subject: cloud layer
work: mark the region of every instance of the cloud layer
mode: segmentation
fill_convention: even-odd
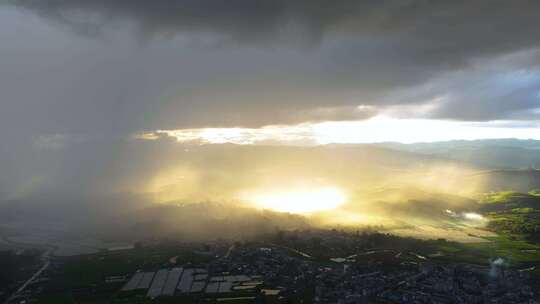
[[[100,119],[117,122],[114,129],[142,129],[208,126],[256,126],[317,120],[351,120],[368,118],[391,105],[433,105],[434,110],[422,115],[462,120],[519,119],[538,118],[540,79],[538,65],[537,13],[540,4],[533,1],[451,1],[324,1],[302,0],[284,1],[130,0],[20,0],[8,2],[18,8],[23,17],[40,16],[56,29],[45,33],[51,41],[42,41],[37,48],[45,48],[49,44],[67,43],[70,48],[60,50],[62,58],[40,52],[40,59],[29,59],[30,54],[9,54],[18,60],[25,61],[54,59],[58,61],[33,65],[27,85],[33,87],[38,81],[47,93],[39,102],[54,107],[54,115],[63,116],[56,127],[76,129],[72,124],[83,121],[82,129],[101,129]],[[67,36],[58,32],[58,24],[72,30],[92,41]],[[356,113],[346,110],[359,105],[370,105],[375,109],[368,113]],[[21,98],[37,99],[33,94],[13,94],[12,103]],[[56,80],[40,81],[54,69]],[[132,44],[132,38],[143,41],[142,45]],[[19,72],[25,68],[11,67]],[[71,58],[75,63],[62,62]]]

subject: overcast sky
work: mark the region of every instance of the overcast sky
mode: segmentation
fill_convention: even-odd
[[[504,127],[503,137],[535,138],[540,116],[540,1],[447,1],[271,0],[5,0],[0,6],[0,164],[3,168],[0,191],[6,192],[7,185],[32,185],[42,179],[27,177],[41,170],[48,176],[51,166],[62,172],[76,169],[78,173],[62,174],[67,182],[85,170],[85,178],[100,179],[103,171],[124,152],[124,141],[160,130],[203,130],[208,127],[257,129],[270,125],[295,127],[326,122],[347,122],[341,128],[347,129],[351,122],[406,120],[470,127]],[[381,126],[394,135],[390,140],[400,141],[400,123]],[[439,139],[467,138],[465,128]],[[378,141],[355,134],[356,142]],[[483,131],[477,137],[493,137],[493,131]],[[51,151],[62,156],[49,159]],[[415,141],[408,136],[403,142]]]

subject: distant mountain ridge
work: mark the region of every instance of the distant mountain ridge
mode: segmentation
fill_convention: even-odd
[[[481,169],[477,173],[463,177],[463,183],[478,185],[477,192],[510,191],[526,192],[540,187],[540,140],[502,139],[487,139],[483,140],[461,140],[427,143],[402,144],[393,142],[376,144],[378,146],[406,152],[462,162]]]
[[[483,140],[459,140],[428,143],[422,143],[404,144],[392,142],[376,144],[378,146],[404,151],[462,161],[481,167],[488,169],[540,169],[540,140],[502,139],[485,139]]]
[[[507,191],[528,192],[532,190],[540,188],[540,170],[494,170],[482,172],[465,177],[463,181],[465,183],[474,183],[479,186],[478,192],[488,192]]]

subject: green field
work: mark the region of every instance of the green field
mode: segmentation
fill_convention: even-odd
[[[481,264],[488,264],[490,259],[499,257],[503,258],[513,267],[522,267],[537,266],[536,271],[539,275],[540,261],[540,197],[537,190],[529,193],[521,193],[508,191],[485,194],[480,201],[482,214],[490,221],[486,228],[496,233],[496,237],[483,237],[489,242],[460,244],[448,244],[441,246],[440,250],[448,254],[452,259]]]

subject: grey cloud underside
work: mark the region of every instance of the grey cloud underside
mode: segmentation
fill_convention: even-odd
[[[116,120],[121,127],[113,124],[112,128],[130,131],[141,129],[207,126],[253,126],[314,120],[343,120],[367,118],[376,113],[354,115],[342,110],[361,104],[371,104],[383,108],[395,104],[419,104],[443,96],[440,109],[430,115],[449,119],[483,120],[507,118],[530,119],[529,111],[540,106],[538,95],[538,80],[519,88],[492,78],[516,69],[525,69],[537,74],[540,19],[540,3],[533,1],[333,1],[312,0],[272,1],[233,0],[229,1],[111,0],[17,0],[10,3],[83,34],[101,37],[126,26],[135,28],[135,36],[144,39],[141,47],[119,42],[108,42],[108,48],[93,52],[94,60],[83,59],[78,71],[80,80],[70,90],[52,98],[67,112],[76,113],[92,104],[81,121],[75,114],[73,120],[82,123],[80,129],[101,130],[99,113],[106,112],[106,121]],[[524,58],[504,60],[505,69],[492,71],[483,65],[498,65],[498,59],[517,52],[525,52]],[[70,130],[72,121],[50,127]]]

